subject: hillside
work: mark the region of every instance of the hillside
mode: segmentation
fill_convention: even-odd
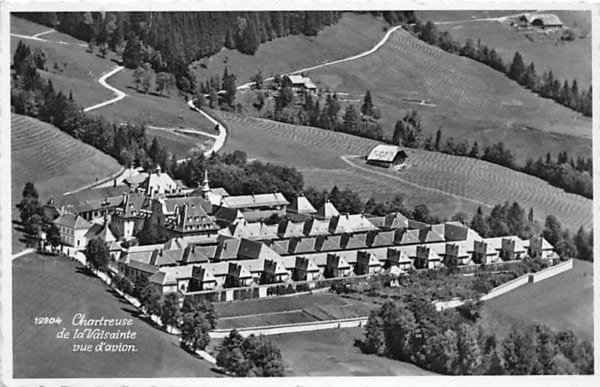
[[[593,339],[594,334],[593,303],[593,263],[579,260],[575,260],[573,269],[557,276],[535,284],[529,284],[492,300],[485,302],[483,308],[484,322],[494,324],[497,328],[498,335],[501,336],[508,326],[517,323],[531,324],[543,323],[556,330],[562,330],[571,329],[582,338]]]
[[[260,70],[265,78],[325,62],[350,56],[370,49],[384,36],[387,23],[383,20],[367,14],[359,14],[346,12],[335,25],[326,27],[315,36],[307,36],[299,35],[280,38],[262,44],[253,56],[243,54],[236,50],[224,49],[217,54],[197,62],[194,64],[195,74],[199,81],[204,81],[214,75],[222,76],[225,66],[232,72],[237,75],[238,84],[245,83]]]
[[[20,115],[11,114],[11,194],[13,206],[13,220],[19,217],[15,206],[20,200],[22,190],[26,182],[33,182],[40,196],[41,200],[46,201],[51,196],[57,196],[65,192],[70,191],[110,176],[119,172],[122,168],[112,157],[100,152],[94,148],[75,139],[51,125],[32,118]],[[17,251],[20,247],[20,235],[13,229],[12,241],[13,251]]]
[[[547,215],[554,214],[564,226],[574,231],[581,226],[592,227],[592,201],[577,195],[569,194],[537,178],[483,161],[414,149],[408,149],[409,169],[403,172],[394,173],[388,170],[366,165],[360,158],[340,156],[355,155],[364,156],[375,145],[375,141],[312,127],[292,125],[216,111],[210,111],[224,122],[228,130],[228,137],[224,151],[244,150],[251,158],[294,166],[304,174],[305,186],[313,186],[319,189],[330,189],[333,185],[358,191],[364,199],[374,196],[383,199],[402,194],[408,207],[425,202],[434,214],[449,217],[458,211],[464,211],[472,215],[479,205],[488,210],[494,205],[506,201],[517,201],[525,208],[533,207],[536,219],[542,223]]]
[[[580,90],[585,89],[592,83],[592,51],[590,27],[591,21],[591,13],[586,11],[565,11],[557,13],[566,26],[576,29],[579,33],[574,41],[568,42],[556,42],[534,33],[526,33],[522,31],[517,31],[508,24],[491,21],[445,24],[438,24],[439,31],[448,31],[454,40],[464,43],[469,38],[475,43],[480,39],[481,43],[494,48],[501,56],[505,63],[510,63],[516,51],[521,53],[525,63],[534,62],[537,73],[541,75],[543,72],[552,70],[554,76],[561,80],[568,80],[570,84],[573,79],[577,79]],[[428,20],[428,13],[423,11],[422,20]],[[588,34],[583,39],[578,36]]]
[[[417,39],[404,30],[397,30],[383,47],[372,55],[353,61],[330,66],[311,71],[309,75],[321,89],[330,89],[344,94],[345,99],[354,100],[357,107],[366,90],[371,90],[374,104],[381,109],[383,127],[390,135],[396,121],[402,117],[407,109],[418,109],[422,119],[423,129],[432,135],[440,128],[445,139],[449,136],[478,142],[480,147],[502,141],[515,153],[519,162],[524,162],[526,158],[544,156],[549,152],[554,155],[562,151],[567,151],[569,155],[589,157],[591,153],[591,120],[550,100],[544,99],[523,88],[500,73],[480,63],[442,51]],[[425,105],[416,101],[426,101]]]
[[[29,181],[33,182],[38,190],[41,197],[46,198],[50,195],[66,192],[111,175],[119,171],[121,167],[112,157],[100,152],[94,148],[75,139],[53,126],[29,117],[13,114],[11,118],[12,195],[13,201],[18,198],[25,183]]]

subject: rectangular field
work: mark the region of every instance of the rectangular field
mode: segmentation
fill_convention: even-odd
[[[373,306],[366,303],[341,297],[331,293],[312,294],[241,301],[214,304],[218,317],[218,328],[223,329],[275,325],[339,319],[357,317],[363,317],[368,315]]]

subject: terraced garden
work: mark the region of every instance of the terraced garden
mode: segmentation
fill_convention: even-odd
[[[402,118],[406,109],[417,109],[422,117],[422,127],[432,135],[440,128],[444,137],[467,138],[471,142],[476,140],[481,148],[501,140],[516,153],[518,162],[524,162],[527,157],[545,156],[548,151],[555,155],[559,152],[566,151],[571,155],[589,157],[591,153],[591,120],[550,100],[541,98],[510,80],[500,73],[474,61],[444,52],[417,39],[404,30],[395,31],[385,45],[374,54],[358,60],[334,65],[311,71],[308,75],[322,87],[353,95],[364,95],[365,90],[370,90],[375,104],[382,112],[382,126],[390,135],[396,120]],[[414,100],[427,102],[428,106],[413,104]]]
[[[358,191],[365,198],[375,195],[380,198],[401,194],[405,196],[407,205],[426,203],[434,213],[448,218],[458,210],[473,213],[478,206],[490,207],[507,200],[517,201],[526,208],[533,207],[536,219],[542,223],[547,214],[555,214],[565,227],[575,231],[579,226],[592,227],[592,201],[583,197],[566,193],[537,178],[483,161],[414,149],[408,150],[410,168],[403,172],[395,173],[385,169],[368,166],[360,159],[347,157],[345,162],[340,156],[365,156],[377,142],[362,138],[312,127],[291,125],[218,111],[210,111],[227,125],[228,137],[224,151],[229,152],[238,149],[249,153],[247,157],[295,166],[304,174],[305,185],[326,189],[336,185]]]

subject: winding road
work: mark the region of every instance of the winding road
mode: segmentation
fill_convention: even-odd
[[[106,82],[108,78],[123,70],[125,68],[122,66],[118,66],[100,76],[98,82],[104,87],[108,89],[113,92],[116,96],[113,98],[91,106],[84,108],[83,111],[86,112],[92,111],[103,107],[117,102],[125,98],[127,94],[120,90],[110,85]]]

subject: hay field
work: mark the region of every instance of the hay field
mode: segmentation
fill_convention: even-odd
[[[449,217],[459,210],[472,214],[479,205],[487,209],[496,204],[506,201],[517,201],[526,208],[533,207],[536,219],[542,222],[547,214],[554,214],[568,229],[575,230],[580,226],[590,227],[592,223],[592,201],[580,196],[569,194],[534,177],[479,160],[420,150],[408,149],[408,160],[411,166],[405,172],[395,173],[388,170],[365,165],[361,159],[347,157],[345,162],[341,157],[347,155],[365,155],[378,142],[358,137],[311,127],[291,125],[218,111],[210,111],[225,123],[228,130],[228,137],[224,151],[229,152],[239,149],[247,152],[248,157],[294,166],[304,174],[305,186],[313,186],[322,189],[330,189],[333,185],[358,191],[365,200],[373,195],[381,199],[398,194],[404,195],[407,206],[426,203],[433,213],[443,217]]]
[[[444,52],[417,39],[404,30],[397,30],[383,47],[374,54],[358,60],[334,65],[312,71],[308,74],[322,88],[333,90],[362,98],[366,90],[370,90],[375,104],[382,112],[382,123],[384,130],[391,134],[396,120],[401,118],[407,109],[419,109],[425,131],[433,135],[440,128],[444,137],[452,136],[459,139],[477,140],[481,148],[501,140],[516,154],[518,161],[524,162],[527,157],[545,156],[547,151],[555,155],[560,151],[566,151],[574,156],[580,155],[588,158],[591,154],[591,120],[550,100],[541,98],[507,78],[502,74],[474,61]],[[409,100],[424,100],[432,106],[416,105]]]
[[[486,21],[466,23],[438,25],[438,29],[450,32],[451,36],[462,44],[469,38],[476,44],[479,39],[482,43],[496,50],[500,55],[506,64],[510,64],[516,51],[520,52],[526,64],[534,62],[537,74],[541,76],[544,71],[552,71],[555,77],[562,81],[567,80],[571,83],[573,79],[577,79],[580,90],[588,88],[592,80],[592,49],[591,34],[582,38],[578,38],[570,42],[556,42],[540,37],[529,39],[523,31],[517,31],[506,23]],[[576,19],[591,18],[590,12],[571,11]],[[571,26],[586,25],[585,20],[578,22],[573,21]],[[569,19],[565,19],[564,23],[568,24]]]

